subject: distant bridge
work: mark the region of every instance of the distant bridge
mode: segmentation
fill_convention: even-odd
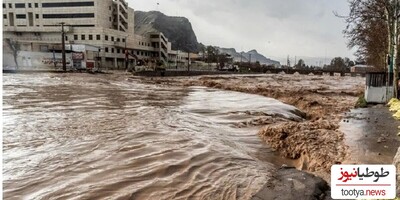
[[[283,73],[287,74],[294,74],[296,73],[304,75],[314,74],[315,75],[323,75],[330,74],[328,75],[333,76],[336,74],[340,74],[340,76],[353,76],[351,77],[360,76],[364,77],[366,76],[366,72],[347,72],[331,70],[322,70],[324,69],[318,70],[313,70],[293,69],[291,68],[287,69],[278,69],[274,68],[276,69],[263,69],[263,73],[269,73],[276,74],[285,72]]]
[[[209,75],[213,75],[236,74],[266,74],[264,73],[273,74],[283,73],[288,74],[294,74],[296,73],[304,75],[314,74],[315,75],[328,75],[332,76],[336,75],[345,76],[350,76],[354,77],[359,76],[365,77],[367,73],[363,72],[352,73],[350,72],[343,72],[323,70],[306,70],[284,69],[263,69],[263,72],[240,72],[224,71],[202,70],[189,70],[191,71],[183,70],[167,70],[162,72],[160,71],[143,71],[135,72],[134,75],[145,76],[162,76],[160,75],[167,76],[190,76]]]

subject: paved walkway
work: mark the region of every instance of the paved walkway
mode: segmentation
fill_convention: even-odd
[[[392,116],[394,114],[390,112],[387,107],[381,105],[368,108],[360,109],[355,109],[348,113],[346,113],[346,117],[341,123],[341,131],[345,133],[346,144],[349,145],[350,158],[345,163],[370,164],[392,164],[394,156],[396,155],[397,150],[400,145],[400,137],[397,135],[399,131],[400,121],[396,121]]]

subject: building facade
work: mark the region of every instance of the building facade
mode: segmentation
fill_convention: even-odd
[[[146,62],[160,60],[164,62],[168,61],[170,45],[167,38],[161,33],[151,32],[144,35],[135,35],[134,26],[134,11],[125,0],[3,0],[3,50],[8,51],[15,50],[15,46],[6,46],[11,43],[17,44],[18,50],[24,51],[43,52],[47,52],[53,50],[60,50],[62,35],[62,28],[61,23],[64,23],[65,40],[65,44],[86,44],[98,47],[100,51],[98,58],[103,68],[125,69],[125,49],[131,54],[128,61],[129,65],[134,65],[138,59]]]

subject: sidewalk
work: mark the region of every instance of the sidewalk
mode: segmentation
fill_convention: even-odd
[[[397,150],[400,145],[400,138],[398,135],[398,128],[400,125],[400,121],[396,121],[392,116],[393,114],[386,106],[381,105],[371,107],[362,109],[355,109],[348,113],[347,113],[340,125],[340,129],[345,135],[345,139],[346,143],[349,147],[349,155],[348,160],[344,163],[371,164],[392,164],[394,156],[396,155]]]

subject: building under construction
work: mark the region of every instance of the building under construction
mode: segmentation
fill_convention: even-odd
[[[3,57],[18,56],[17,52],[23,51],[28,52],[51,52],[55,50],[53,46],[62,44],[62,29],[61,24],[64,23],[65,39],[66,46],[77,44],[90,45],[98,48],[98,54],[95,59],[102,65],[110,69],[124,69],[126,56],[125,49],[130,54],[135,56],[129,56],[128,65],[135,65],[137,59],[147,62],[154,61],[158,61],[167,62],[169,57],[174,56],[169,54],[171,45],[166,37],[161,32],[152,32],[145,35],[135,35],[134,26],[134,9],[128,6],[127,2],[123,0],[103,0],[99,1],[81,0],[5,0],[3,3]],[[17,64],[11,62],[18,59],[4,59],[3,66]]]

